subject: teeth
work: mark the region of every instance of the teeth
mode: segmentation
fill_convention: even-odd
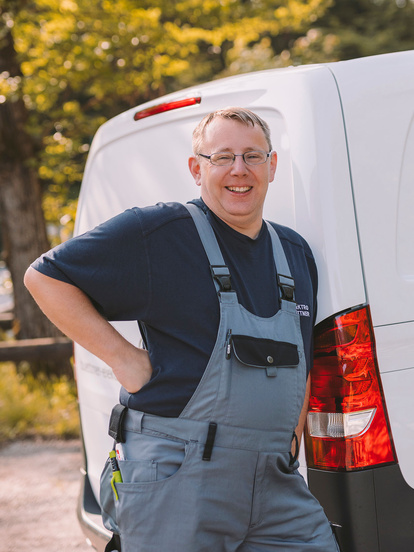
[[[233,192],[243,193],[248,191],[252,188],[250,187],[228,187],[229,190]]]

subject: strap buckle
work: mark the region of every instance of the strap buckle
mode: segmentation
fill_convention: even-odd
[[[295,285],[293,277],[278,274],[278,285],[281,292],[281,296],[282,300],[290,301],[291,302],[295,302]]]
[[[232,291],[231,282],[231,278],[229,270],[226,265],[212,265],[210,266],[212,277],[220,284],[221,291],[226,292]]]

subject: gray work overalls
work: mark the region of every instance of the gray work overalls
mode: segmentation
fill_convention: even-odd
[[[121,535],[122,552],[336,552],[338,548],[325,514],[297,471],[298,463],[290,453],[292,438],[304,400],[306,381],[306,365],[299,319],[293,297],[293,282],[284,252],[275,230],[269,225],[282,297],[280,310],[270,318],[256,317],[238,303],[236,293],[231,289],[229,275],[212,229],[203,212],[194,205],[187,205],[196,225],[210,263],[220,302],[220,321],[216,342],[201,382],[179,418],[164,418],[131,410],[127,410],[123,424],[125,439],[123,446],[125,461],[118,462],[124,483],[115,484],[119,498],[115,500],[109,485],[110,468],[106,465],[101,482],[101,501],[105,526]]]

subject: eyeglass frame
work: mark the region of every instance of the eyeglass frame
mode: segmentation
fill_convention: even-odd
[[[267,152],[263,150],[252,150],[246,152],[242,154],[235,154],[231,152],[225,152],[227,151],[219,152],[215,152],[210,155],[206,155],[201,153],[196,154],[202,157],[208,159],[211,164],[215,166],[232,166],[234,163],[237,156],[241,156],[245,164],[249,166],[257,166],[266,163],[271,154],[273,150]],[[233,159],[231,163],[222,165],[214,163],[210,160],[212,156],[220,153],[232,155]],[[266,154],[265,160],[259,163],[250,163],[246,161],[245,156],[252,153],[262,153]]]

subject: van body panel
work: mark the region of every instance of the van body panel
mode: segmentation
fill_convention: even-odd
[[[414,379],[414,322],[374,328],[375,330],[378,362],[380,367],[384,367],[381,371],[381,378],[393,436],[399,463],[404,477],[409,486],[414,487],[413,449],[414,437],[414,408],[413,401]]]
[[[411,371],[414,367],[414,322],[375,327],[376,347],[379,364],[382,368],[381,370],[382,376],[388,372]]]
[[[109,416],[114,405],[118,403],[120,386],[113,373],[112,369],[105,363],[82,347],[75,343],[75,360],[78,397],[84,449],[88,467],[88,481],[98,502],[100,495],[100,476],[106,459],[113,445],[113,439],[108,435],[109,421]],[[113,322],[112,325],[127,339],[136,346],[140,346],[141,337],[136,322]]]
[[[414,403],[413,399],[414,381],[414,322],[375,327],[376,347],[379,367],[381,368],[381,377],[389,418],[398,460],[403,476],[408,484],[414,489],[414,473],[413,454],[414,432]]]
[[[414,320],[414,249],[412,240],[414,225],[414,135],[413,121],[414,115],[414,52],[379,56],[335,64],[332,70],[338,85],[343,108],[358,226],[362,259],[368,297],[374,326],[399,323]]]

